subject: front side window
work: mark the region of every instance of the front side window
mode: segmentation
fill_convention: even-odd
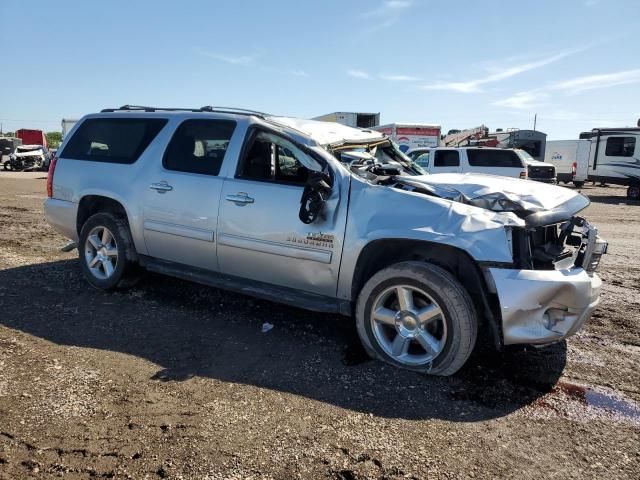
[[[636,139],[635,137],[609,137],[606,142],[605,155],[610,156],[631,157],[634,155]]]
[[[169,144],[164,157],[163,164],[166,169],[171,170],[192,173],[204,174],[217,176],[220,171],[228,145],[235,128],[237,122],[226,120],[186,120],[179,126]]]
[[[435,167],[456,167],[460,165],[459,152],[455,150],[436,150],[433,165]]]
[[[240,170],[238,176],[245,179],[280,182],[304,185],[307,180],[310,170],[320,171],[321,167],[315,160],[292,143],[278,136],[265,132],[260,132],[251,140],[251,145],[247,152]]]
[[[91,118],[84,121],[69,140],[60,157],[67,159],[84,160],[114,163],[131,164],[136,161],[167,122],[167,119],[155,118]]]

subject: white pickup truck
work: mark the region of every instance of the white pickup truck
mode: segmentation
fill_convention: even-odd
[[[540,181],[547,183],[556,183],[555,172],[555,167],[551,164],[534,160],[525,150],[484,147],[437,147],[435,148],[416,148],[409,151],[406,154],[428,173],[480,173]]]

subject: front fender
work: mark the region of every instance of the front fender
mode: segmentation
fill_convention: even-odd
[[[338,284],[338,298],[351,299],[351,285],[358,258],[367,244],[377,240],[388,239],[416,240],[448,245],[467,252],[476,262],[512,263],[513,259],[508,226],[520,226],[523,222],[512,213],[492,212],[484,209],[418,193],[410,192],[379,185],[373,185],[353,176],[342,263]]]

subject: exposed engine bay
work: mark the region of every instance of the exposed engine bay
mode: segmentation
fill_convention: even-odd
[[[511,230],[514,265],[520,268],[535,270],[549,270],[579,266],[590,272],[595,271],[602,254],[606,253],[606,243],[597,237],[597,230],[577,214],[589,205],[589,199],[569,189],[516,179],[480,174],[462,174],[456,173],[429,175],[401,152],[388,139],[367,145],[342,146],[331,152],[352,172],[373,184],[449,200],[492,211],[515,215],[517,222],[506,227]]]

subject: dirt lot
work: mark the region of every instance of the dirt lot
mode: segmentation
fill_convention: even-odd
[[[66,241],[45,224],[41,208],[46,184],[42,173],[0,173],[0,478],[172,478],[195,479],[242,478],[496,478],[640,478],[640,235],[640,205],[627,205],[623,188],[584,188],[593,201],[586,214],[610,242],[610,252],[600,270],[605,283],[602,303],[587,329],[565,343],[544,349],[473,359],[463,371],[451,378],[431,378],[394,369],[364,358],[351,323],[344,318],[311,313],[150,274],[136,288],[125,293],[103,293],[89,287],[82,278],[74,254],[58,251]],[[275,325],[271,331],[262,334],[263,321]]]

